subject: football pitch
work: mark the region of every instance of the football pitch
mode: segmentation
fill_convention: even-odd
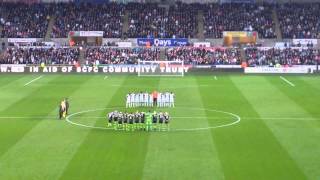
[[[0,77],[0,180],[19,179],[87,179],[128,179],[133,180],[176,179],[253,180],[267,179],[266,180],[320,179],[320,76],[287,76],[271,75],[267,76],[243,75],[188,75],[184,77],[139,77],[131,75],[38,75],[2,75]],[[107,128],[106,113],[115,110],[131,112],[138,110],[148,110],[148,108],[125,108],[125,97],[128,92],[152,91],[154,90],[175,92],[175,108],[149,108],[158,111],[168,111],[171,116],[170,131],[154,132],[136,131],[132,132],[111,130]],[[66,120],[58,120],[58,104],[65,97],[69,97],[70,113]]]

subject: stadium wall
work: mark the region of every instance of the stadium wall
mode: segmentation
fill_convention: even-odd
[[[0,73],[13,73],[17,74],[30,73],[55,74],[55,73],[68,74],[76,73],[79,74],[130,74],[137,75],[140,70],[139,68],[143,68],[145,73],[147,69],[149,74],[156,73],[156,75],[171,75],[173,74],[165,71],[161,74],[157,74],[159,72],[152,72],[150,65],[139,66],[137,65],[105,65],[96,67],[94,66],[83,66],[77,67],[70,65],[51,65],[43,67],[36,65],[27,65],[5,64],[0,64]],[[184,74],[206,74],[208,75],[216,73],[224,73],[259,74],[314,74],[319,72],[318,66],[314,65],[305,65],[289,67],[270,67],[266,66],[252,67],[243,68],[239,65],[186,65],[184,68]]]

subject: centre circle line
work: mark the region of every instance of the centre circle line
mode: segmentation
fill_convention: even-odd
[[[219,110],[202,108],[198,108],[182,107],[176,107],[174,108],[181,109],[198,110],[202,110],[206,111],[215,112],[226,114],[227,114],[236,118],[236,121],[226,124],[216,126],[212,126],[196,128],[184,128],[172,129],[169,131],[197,131],[213,129],[231,126],[240,123],[241,119],[241,118],[239,115],[229,112]],[[88,110],[81,111],[71,114],[66,117],[66,121],[71,124],[74,125],[83,127],[87,128],[105,130],[113,130],[113,128],[103,127],[92,126],[74,122],[69,119],[72,117],[81,114],[98,111],[114,109],[125,109],[125,107],[110,107],[106,108],[100,108]]]

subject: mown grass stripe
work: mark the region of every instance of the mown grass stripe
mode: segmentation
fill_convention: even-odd
[[[288,99],[291,103],[291,109],[298,109],[305,115],[305,119],[313,119],[313,121],[301,121],[297,122],[293,121],[284,121],[280,123],[274,122],[270,124],[277,129],[278,135],[284,138],[283,142],[292,156],[303,170],[309,179],[315,179],[320,176],[319,168],[320,170],[320,163],[319,165],[320,157],[316,155],[320,152],[320,144],[316,142],[320,137],[319,131],[320,123],[319,119],[320,117],[319,107],[320,105],[320,97],[319,90],[311,85],[302,80],[298,77],[292,77],[295,81],[298,86],[294,89],[289,88],[281,84],[273,78],[268,78],[268,82],[273,85],[273,89],[274,88],[281,92],[281,95],[285,97],[281,99],[283,100]],[[291,111],[283,111],[286,113],[291,114]],[[280,105],[279,110],[284,109]],[[306,148],[311,147],[313,148]]]
[[[215,152],[215,149],[210,135],[208,131],[201,132],[184,132],[154,133],[150,134],[150,137],[147,154],[144,167],[143,179],[188,179],[194,177],[201,177],[201,179],[223,179],[223,175],[219,163],[219,159]],[[172,91],[176,94],[176,108],[168,109],[171,113],[171,116],[184,116],[192,114],[191,110],[186,108],[184,110],[178,107],[195,107],[199,108],[203,107],[198,90],[193,88],[186,88]],[[168,91],[167,87],[183,85],[197,86],[197,82],[193,76],[189,76],[181,79],[173,78],[161,78],[160,83],[160,90],[164,91]],[[196,127],[199,126],[208,126],[204,110],[198,111],[195,116],[202,116],[203,118],[193,122],[192,119],[180,119],[172,118],[171,127],[188,125]]]
[[[40,84],[37,86],[33,86],[29,88],[24,88],[23,85],[26,81],[30,79],[30,77],[35,77],[32,75],[26,75],[22,76],[16,75],[12,75],[12,77],[9,75],[5,75],[5,77],[10,77],[7,79],[13,79],[13,80],[5,85],[1,86],[0,84],[0,101],[6,103],[0,103],[0,115],[5,114],[7,109],[13,104],[21,100],[32,93],[34,93],[43,85],[49,85],[49,82],[56,78],[58,76],[51,76],[44,79],[42,84]]]
[[[19,79],[24,77],[22,76],[15,76],[1,75],[0,78],[1,76],[0,81],[0,88],[4,87],[2,86],[7,86],[8,84],[18,80]]]
[[[250,132],[254,129],[258,130],[255,134],[251,134],[252,138],[247,142],[261,142],[259,143],[251,143],[247,145],[255,154],[256,161],[264,164],[251,165],[255,169],[260,170],[263,179],[292,179],[293,176],[297,179],[307,179],[304,172],[297,163],[292,155],[288,150],[285,141],[293,141],[288,139],[284,139],[278,128],[282,126],[276,125],[281,121],[275,120],[260,119],[262,120],[247,121],[251,124]],[[246,100],[245,106],[243,105],[240,107],[248,108],[247,110],[262,117],[269,116],[284,117],[289,115],[295,117],[306,117],[306,114],[298,107],[294,106],[291,101],[288,101],[283,94],[272,86],[266,79],[272,78],[275,79],[284,86],[289,87],[282,82],[277,76],[247,76],[246,78],[233,76],[232,81],[240,93]],[[241,147],[246,147],[243,143]],[[277,121],[278,123],[272,123]]]
[[[272,133],[262,120],[250,120],[244,119],[236,126],[232,126],[211,131],[214,141],[216,145],[226,179],[248,179],[249,176],[252,179],[286,179],[292,176],[290,173],[296,174],[294,176],[304,178],[304,175],[291,158],[278,142]],[[223,81],[220,79],[219,83],[225,85],[210,91],[207,89],[202,89],[200,86],[203,101],[205,106],[214,107],[218,109],[228,111],[243,116],[258,116],[254,109],[243,95],[241,90],[238,89],[237,82],[237,80],[232,77],[226,76]],[[198,79],[199,83],[206,80],[208,77],[202,77]],[[272,157],[270,157],[270,152],[272,152]]]
[[[55,168],[60,167],[59,161],[61,157],[55,155],[61,151],[65,152],[65,147],[59,145],[69,141],[68,140],[63,132],[61,126],[68,126],[62,121],[45,121],[37,119],[38,120],[32,119],[20,120],[16,121],[11,119],[0,123],[5,123],[4,127],[8,128],[1,137],[8,141],[6,146],[0,149],[2,154],[0,161],[0,179],[33,179],[34,177],[38,177],[38,179],[47,179],[51,177],[56,173]],[[37,93],[32,96],[27,97],[21,101],[17,102],[16,105],[9,109],[10,113],[19,115],[20,114],[26,114],[36,116],[40,115],[43,116],[46,114],[52,116],[57,114],[57,107],[61,99],[68,96],[78,89],[84,83],[90,78],[89,76],[80,78],[76,76],[70,77],[68,79],[57,76],[51,83],[61,83],[66,84],[74,82],[73,86],[66,86],[64,87],[58,86],[54,88],[50,86],[44,85],[36,91]],[[2,145],[6,144],[2,141],[1,141]],[[51,96],[48,100],[47,96]],[[15,131],[15,135],[11,133]]]
[[[17,94],[17,96],[10,96],[10,90],[3,91],[0,95],[1,102],[7,102],[5,103],[0,103],[0,116],[15,116],[23,114],[25,117],[27,112],[33,116],[35,112],[41,113],[48,110],[44,108],[37,111],[33,111],[33,104],[37,109],[37,105],[33,98],[38,98],[41,92],[38,88],[24,92],[23,91],[19,92],[21,90],[15,88],[16,86],[10,83],[11,84],[7,87],[11,89],[12,93]],[[17,119],[11,119],[7,120],[0,120],[0,127],[2,127],[0,133],[0,140],[1,144],[0,149],[0,156],[3,154],[20,139],[31,129],[36,125],[38,121],[34,121],[33,119],[25,120],[21,121]],[[34,93],[34,95],[30,97],[30,93]],[[11,99],[6,101],[6,98],[10,98]],[[41,90],[45,92],[45,88]],[[55,79],[50,79],[53,80]],[[16,82],[11,82],[14,83]]]
[[[141,179],[144,159],[146,152],[146,146],[149,138],[149,134],[144,132],[127,132],[96,130],[91,130],[86,139],[81,146],[61,177],[61,179],[79,178],[90,179],[91,177],[95,177],[95,179],[102,179],[106,177],[121,179]],[[118,91],[112,97],[111,101],[106,103],[105,107],[113,106],[111,107],[125,106],[125,95],[132,91],[136,92],[148,90],[149,91],[158,86],[158,79],[140,78],[133,76],[128,76],[121,84]],[[100,120],[94,123],[98,126],[106,125],[106,120]],[[100,113],[101,116],[105,116],[110,110],[106,111],[98,112],[95,113]],[[139,87],[140,84],[146,85],[150,88]],[[91,165],[89,168],[83,161]],[[133,85],[131,86],[121,86],[123,85]],[[92,158],[93,155],[98,158]],[[135,110],[127,110],[131,112]]]

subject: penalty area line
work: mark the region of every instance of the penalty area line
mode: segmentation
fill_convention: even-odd
[[[30,81],[23,85],[26,86],[27,86],[32,83],[42,78],[44,76],[42,75]]]
[[[293,87],[295,87],[295,84],[294,84],[282,76],[280,76],[281,79]]]

